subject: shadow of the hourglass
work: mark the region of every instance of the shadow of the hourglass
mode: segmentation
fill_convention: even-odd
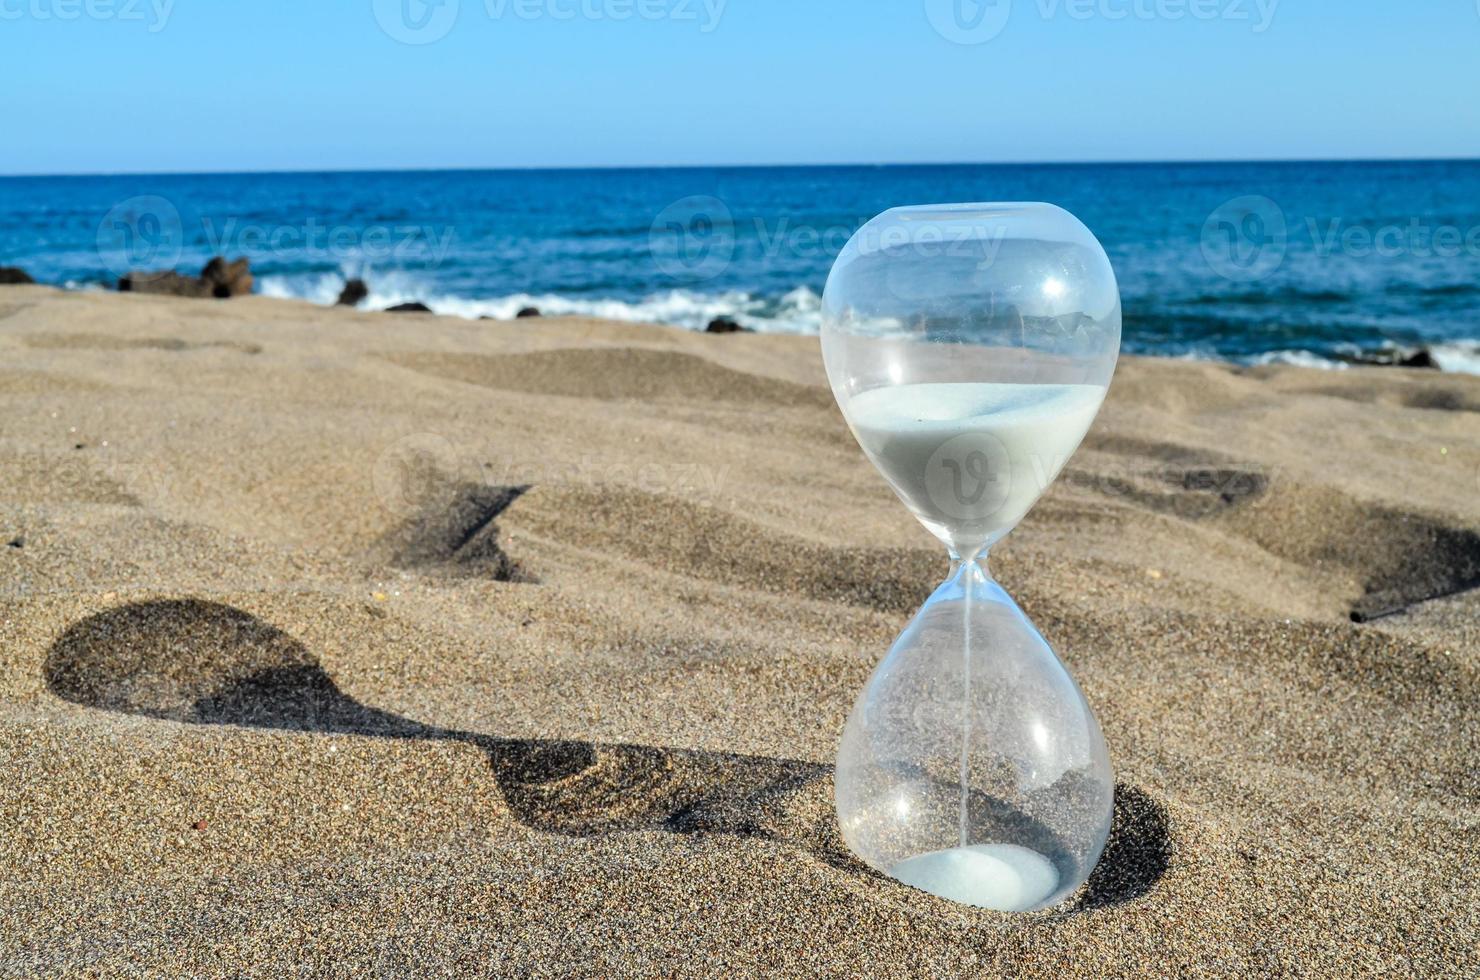
[[[829,766],[781,758],[573,740],[508,739],[424,724],[365,705],[343,693],[300,641],[244,611],[217,603],[187,599],[132,603],[86,618],[68,628],[51,646],[43,670],[49,690],[60,698],[89,707],[185,723],[465,743],[484,751],[507,806],[518,821],[536,830],[579,836],[646,830],[761,836],[801,848],[830,865],[862,876],[875,874],[847,851],[832,815]],[[1077,908],[1103,908],[1147,893],[1166,869],[1166,823],[1159,806],[1133,787],[1119,786],[1116,794],[1115,831]]]
[[[1145,792],[1131,785],[1120,783],[1115,788],[1112,827],[1105,848],[1073,911],[1086,911],[1113,906],[1148,895],[1166,873],[1170,865],[1171,849],[1170,826],[1165,808]]]
[[[43,668],[48,688],[60,698],[90,707],[192,724],[221,724],[280,730],[461,742],[485,752],[501,792],[515,819],[537,830],[580,836],[649,829],[681,833],[714,832],[773,837],[801,847],[830,864],[853,871],[867,870],[849,855],[829,817],[829,767],[789,759],[573,740],[507,739],[424,724],[362,704],[342,691],[298,640],[242,610],[211,602],[188,599],[130,604],[86,618],[68,628],[52,645]]]

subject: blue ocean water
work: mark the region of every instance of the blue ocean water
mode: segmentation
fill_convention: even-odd
[[[1480,161],[898,166],[126,176],[0,179],[0,265],[20,265],[41,281],[74,288],[110,288],[129,268],[197,270],[212,254],[247,255],[262,293],[332,303],[347,276],[363,276],[371,286],[370,307],[420,300],[442,314],[506,317],[527,306],[700,328],[721,314],[763,331],[815,332],[820,294],[834,256],[858,225],[892,205],[957,201],[1042,200],[1058,203],[1078,215],[1104,243],[1119,277],[1125,306],[1125,347],[1129,352],[1235,360],[1335,364],[1363,352],[1429,349],[1444,369],[1480,372]]]

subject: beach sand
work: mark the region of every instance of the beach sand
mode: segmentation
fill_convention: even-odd
[[[947,569],[943,555],[866,462],[832,403],[813,338],[696,333],[576,319],[493,322],[347,311],[255,297],[219,302],[10,287],[0,290],[0,827],[0,973],[280,974],[285,972],[716,975],[763,973],[857,975],[1474,974],[1480,933],[1480,711],[1480,536],[1480,378],[1398,369],[1330,371],[1126,358],[1097,424],[1061,479],[992,557],[992,569],[1065,659],[1100,718],[1118,776],[1116,831],[1091,884],[1065,907],[1023,916],[968,910],[884,879],[848,857],[832,815],[831,763],[847,712],[873,666]]]

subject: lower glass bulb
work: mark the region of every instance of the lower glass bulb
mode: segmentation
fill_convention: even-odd
[[[1058,904],[1084,884],[1103,850],[1111,826],[1114,780],[1100,727],[1073,679],[1028,619],[977,561],[962,561],[925,604],[876,669],[852,710],[841,742],[835,777],[836,806],[843,835],[851,850],[879,872],[935,895],[973,906],[1008,911],[1028,911]]]

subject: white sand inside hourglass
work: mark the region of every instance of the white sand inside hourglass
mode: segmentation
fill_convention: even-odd
[[[858,393],[848,402],[847,415],[860,442],[906,502],[924,520],[952,529],[967,529],[984,540],[1016,524],[1062,469],[1093,421],[1106,390],[1102,386],[1079,384],[957,383],[924,383],[883,387]]]
[[[889,869],[891,876],[904,883],[938,896],[972,906],[1003,911],[1025,911],[1039,907],[1059,886],[1059,874],[1049,859],[1029,848],[1010,844],[978,844],[927,853],[906,860]]]

